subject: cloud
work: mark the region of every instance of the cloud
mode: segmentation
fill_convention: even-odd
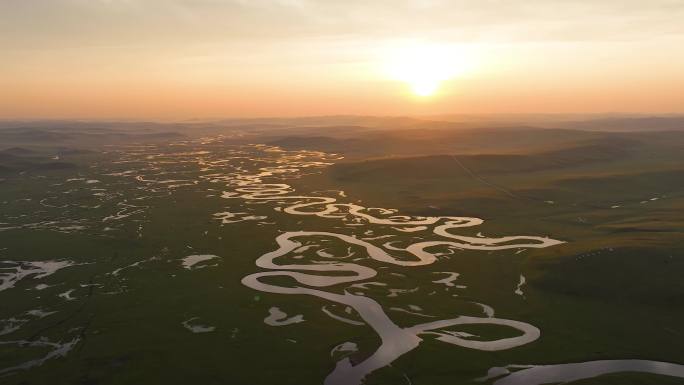
[[[298,0],[72,0],[30,1],[10,0],[0,2],[0,44],[7,49],[109,45],[186,44],[220,42],[250,41],[254,42],[317,39],[381,39],[399,37],[411,38],[418,37],[450,41],[474,42],[521,41],[596,41],[652,39],[684,36],[684,2],[664,0],[639,1],[635,0],[571,1],[532,0],[528,1],[479,0],[475,1],[415,0],[344,1]]]

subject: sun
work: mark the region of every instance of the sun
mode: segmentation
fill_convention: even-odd
[[[409,83],[414,94],[418,96],[429,96],[434,94],[438,90],[441,81],[436,79],[422,79],[418,77],[406,81]]]
[[[392,79],[406,83],[410,88],[413,94],[420,97],[426,97],[434,95],[440,88],[442,83],[464,72],[468,66],[468,59],[463,50],[457,47],[432,44],[410,44],[394,48],[387,58],[386,71]]]

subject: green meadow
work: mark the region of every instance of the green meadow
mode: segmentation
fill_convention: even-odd
[[[517,321],[538,329],[541,335],[529,343],[500,350],[469,348],[470,341],[499,341],[524,335],[520,329],[487,323],[455,325],[419,335],[420,344],[364,376],[364,384],[492,384],[506,376],[480,381],[491,368],[513,365],[542,365],[635,359],[684,364],[684,306],[684,218],[684,131],[626,132],[519,127],[490,129],[412,127],[392,131],[383,127],[338,128],[322,137],[317,129],[303,127],[297,135],[270,128],[247,129],[242,134],[218,136],[222,128],[202,125],[194,135],[182,136],[155,128],[141,136],[128,133],[113,137],[103,130],[85,135],[57,130],[38,145],[27,145],[28,138],[16,138],[0,152],[0,380],[4,384],[322,384],[342,361],[359,368],[385,343],[358,308],[311,294],[284,294],[248,287],[242,280],[256,273],[274,272],[259,282],[285,290],[301,287],[373,300],[398,329],[461,316],[487,319],[485,304],[497,319]],[[572,382],[578,384],[684,384],[684,378],[646,373],[617,372]],[[400,223],[439,217],[482,218],[482,224],[446,229],[458,238],[446,238],[434,231],[444,218],[424,227]],[[300,231],[297,248],[273,260],[282,268],[257,266],[257,258],[280,248],[275,237]],[[423,249],[434,261],[412,267],[403,263],[417,258],[406,250],[412,244],[443,242]],[[374,277],[327,285],[328,280],[349,275],[349,263],[374,271]],[[509,235],[563,241],[546,247],[526,247],[527,241],[498,239]],[[299,316],[304,320],[275,327],[265,322],[274,307],[286,314],[279,322]],[[371,257],[367,244],[382,249],[399,262],[392,263]],[[320,277],[316,287],[292,277],[291,270]],[[333,266],[328,272],[297,270],[302,266]],[[437,282],[449,273],[458,273],[449,284]],[[329,233],[360,239],[356,245]],[[455,336],[459,342],[445,343],[444,336]],[[334,200],[316,204],[322,197]]]

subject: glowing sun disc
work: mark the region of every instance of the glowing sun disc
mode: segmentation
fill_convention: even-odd
[[[386,72],[394,79],[406,83],[416,96],[426,97],[435,94],[439,89],[442,83],[464,72],[467,68],[466,55],[455,47],[450,47],[432,44],[412,44],[396,48],[388,57],[386,65]]]

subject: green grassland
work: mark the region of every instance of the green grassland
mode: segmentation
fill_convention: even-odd
[[[680,362],[684,357],[678,348],[684,341],[681,325],[684,320],[684,285],[680,278],[684,272],[684,216],[684,135],[680,132],[622,134],[587,141],[583,139],[567,147],[522,154],[518,143],[510,147],[519,154],[453,154],[355,161],[338,164],[321,175],[300,181],[302,188],[334,186],[355,197],[362,197],[365,206],[393,207],[415,215],[472,215],[487,219],[483,233],[504,234],[512,228],[517,233],[545,234],[568,241],[560,247],[516,255],[461,256],[449,262],[477,285],[477,297],[496,304],[515,319],[532,319],[543,331],[543,338],[534,344],[495,355],[511,362],[557,363],[614,358],[657,357],[661,360]],[[509,288],[517,270],[526,274],[529,290],[525,300],[506,301],[504,287]],[[607,376],[585,383],[656,383],[650,376]],[[435,354],[420,363],[418,373],[439,373],[438,367],[450,367]],[[438,375],[425,378],[423,383],[443,383]],[[413,383],[422,383],[416,372]],[[492,358],[480,358],[484,363]]]
[[[471,384],[493,367],[514,364],[546,364],[632,358],[684,363],[684,215],[684,132],[615,132],[536,129],[528,127],[482,130],[414,129],[413,124],[396,132],[376,127],[339,130],[336,135],[321,136],[306,128],[296,138],[261,126],[248,141],[271,143],[293,150],[304,148],[342,154],[346,159],[297,179],[286,180],[298,194],[311,195],[328,190],[344,190],[348,200],[369,207],[394,208],[409,215],[472,216],[485,219],[485,224],[457,232],[467,236],[544,235],[567,242],[547,249],[488,251],[461,250],[431,265],[412,268],[390,267],[369,259],[362,263],[380,272],[376,280],[409,292],[388,298],[384,287],[369,287],[364,294],[380,301],[385,309],[418,303],[428,313],[446,317],[481,312],[471,301],[493,305],[497,317],[528,322],[541,329],[541,339],[514,349],[490,352],[459,348],[426,336],[420,346],[367,378],[365,384]],[[318,298],[262,293],[241,285],[240,279],[259,270],[254,263],[259,256],[276,248],[274,239],[283,231],[331,231],[362,237],[364,228],[343,227],[334,219],[276,213],[273,203],[249,205],[242,201],[220,198],[224,185],[200,178],[200,165],[177,163],[146,169],[146,163],[119,164],[122,154],[100,144],[80,146],[71,141],[56,161],[53,157],[64,144],[32,146],[12,142],[1,154],[0,227],[18,227],[0,231],[0,261],[70,260],[79,263],[40,280],[29,277],[0,293],[0,319],[28,318],[19,330],[0,336],[0,341],[80,340],[65,357],[51,359],[36,367],[0,375],[1,384],[320,384],[338,360],[329,353],[337,345],[351,340],[360,348],[350,359],[359,363],[378,347],[378,336],[368,327],[344,324],[325,315],[320,307],[331,304]],[[168,178],[196,180],[196,184],[175,189],[149,189],[134,179],[108,175],[129,170],[144,173],[168,172]],[[684,380],[652,375],[622,373],[576,382],[580,384],[684,384]],[[44,355],[44,348],[0,344],[0,370]],[[263,321],[272,305],[305,317],[305,322],[282,327],[268,327]],[[212,215],[223,210],[242,211],[269,219],[221,225]],[[515,335],[515,331],[489,326],[465,326],[458,329],[492,339]],[[459,271],[462,287],[448,292],[433,282],[440,271]],[[194,253],[220,256],[200,269],[183,269],[181,259]],[[218,160],[246,138],[220,141],[206,146]],[[114,222],[102,220],[121,211],[121,201],[145,208],[143,212]],[[193,334],[181,324],[192,317],[217,329],[210,333]],[[394,311],[390,317],[402,327],[425,322],[424,318]],[[347,245],[334,240],[319,239],[331,253],[345,253]],[[26,311],[38,308],[58,312],[40,319],[25,316]],[[514,294],[521,273],[527,278],[523,296]],[[406,233],[393,238],[404,244],[415,241],[416,234]],[[76,225],[86,228],[79,231],[61,231],[59,225]],[[73,301],[58,295],[72,288]],[[36,291],[37,282],[55,286]],[[171,146],[162,146],[162,151],[177,151]],[[56,162],[64,166],[42,166]]]

